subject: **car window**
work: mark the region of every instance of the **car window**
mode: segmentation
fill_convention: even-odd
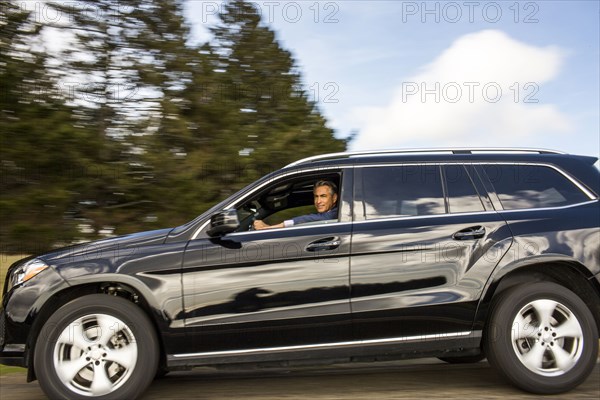
[[[485,211],[485,208],[466,169],[461,165],[448,165],[443,167],[444,171],[450,213],[473,212]]]
[[[295,217],[317,213],[314,204],[313,185],[320,180],[327,180],[333,182],[338,188],[338,207],[340,196],[339,190],[343,175],[339,172],[313,173],[308,174],[300,174],[275,181],[253,196],[240,203],[236,207],[240,224],[238,231],[245,231],[250,230],[254,220],[262,220],[269,225],[275,225]]]
[[[550,167],[534,165],[486,165],[484,168],[501,202],[504,209],[518,209],[552,207],[574,204],[585,201],[589,199],[578,187],[561,173]]]
[[[364,213],[366,219],[371,219],[402,216],[411,216],[441,214],[445,213],[445,205],[441,179],[440,167],[433,165],[409,165],[407,166],[369,167],[363,170],[363,185]]]

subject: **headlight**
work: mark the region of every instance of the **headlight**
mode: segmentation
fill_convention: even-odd
[[[12,287],[23,283],[29,280],[34,277],[41,272],[50,267],[42,261],[38,259],[32,259],[27,262],[18,268],[13,272]]]

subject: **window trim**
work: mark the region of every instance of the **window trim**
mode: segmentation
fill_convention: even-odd
[[[347,202],[347,207],[351,208],[348,213],[350,220],[346,221],[344,217],[342,197],[343,191],[346,186],[345,182],[349,181],[353,186],[353,175],[354,171],[352,166],[341,165],[343,166],[335,166],[308,168],[303,168],[293,171],[287,171],[271,179],[265,180],[262,184],[258,185],[242,195],[227,203],[223,210],[229,209],[234,207],[238,204],[247,200],[265,187],[292,177],[303,174],[311,174],[317,172],[326,172],[324,173],[336,172],[340,174],[341,181],[338,190],[339,194],[338,205],[338,217],[339,221],[335,224],[352,222],[352,202]],[[209,224],[212,216],[209,216],[195,231],[190,240],[196,240],[200,234]],[[295,228],[304,228],[309,227],[300,225]],[[292,229],[293,227],[283,228],[284,229]],[[353,197],[353,193],[349,195]]]
[[[296,230],[303,230],[311,228],[332,226],[333,225],[337,227],[339,226],[350,225],[354,222],[351,221],[340,221],[334,222],[321,224],[309,225],[297,225],[284,228],[280,228],[271,230],[259,230],[240,232],[234,232],[227,234],[227,237],[233,237],[247,235],[265,234],[285,230],[285,232],[288,232]]]
[[[549,163],[529,162],[493,161],[443,162],[396,162],[381,164],[338,165],[334,166],[307,168],[286,172],[275,178],[270,179],[255,187],[240,197],[229,202],[224,209],[230,208],[239,201],[245,199],[274,181],[299,174],[323,171],[337,170],[345,176],[351,170],[353,184],[350,191],[351,198],[347,205],[350,209],[349,221],[341,220],[337,223],[357,223],[392,220],[412,218],[427,218],[456,215],[473,215],[500,212],[519,212],[535,210],[548,210],[568,208],[592,203],[600,199],[567,172],[555,165]],[[464,167],[468,165],[474,166],[497,165],[510,165],[539,166],[552,168],[570,181],[591,200],[564,206],[537,208],[529,208],[509,210],[504,209],[499,199],[497,203],[491,198],[497,194],[485,171],[480,171],[476,168],[477,177],[470,177],[474,180],[479,179],[484,189],[489,190],[486,186],[490,184],[495,192],[488,192],[487,197],[494,209],[480,212],[454,213],[448,213],[431,215],[396,217],[366,220],[364,214],[357,214],[358,209],[364,210],[364,200],[357,201],[357,191],[359,187],[358,183],[362,177],[363,168],[377,167],[410,166],[411,165],[460,165]],[[196,240],[200,234],[210,222],[210,216],[195,231],[189,240]],[[299,226],[285,229],[309,228],[307,226]],[[475,186],[480,198],[484,196]],[[341,207],[340,209],[340,218],[343,217]],[[497,210],[497,204],[503,208]]]
[[[475,212],[453,213],[436,214],[409,216],[386,217],[382,218],[357,221],[354,221],[354,224],[360,224],[381,222],[396,221],[412,220],[419,219],[430,219],[439,218],[458,217],[476,215],[497,214],[497,211],[491,210],[490,211],[486,210],[487,211]]]
[[[590,200],[582,202],[565,205],[561,206],[551,207],[527,208],[519,209],[506,209],[497,211],[504,214],[507,213],[520,212],[543,211],[547,211],[572,208],[582,206],[596,203],[599,199],[593,199],[595,200]]]
[[[438,214],[415,216],[393,217],[356,221],[352,224],[361,224],[370,223],[387,222],[420,219],[445,218],[452,217],[493,214],[520,212],[543,211],[548,211],[560,209],[565,209],[577,207],[596,203],[599,200],[590,200],[584,202],[561,206],[554,207],[519,209],[507,210],[488,210],[480,212],[450,213],[452,214]]]
[[[469,215],[486,214],[492,212],[505,212],[522,211],[562,209],[592,203],[600,199],[596,196],[567,172],[555,165],[550,163],[530,162],[494,161],[454,162],[437,162],[396,162],[381,164],[369,164],[355,165],[355,182],[362,182],[362,172],[363,168],[384,167],[393,167],[412,166],[416,165],[423,166],[429,165],[438,166],[442,172],[441,166],[448,165],[459,165],[464,167],[470,165],[482,167],[488,165],[534,166],[545,167],[551,168],[559,173],[567,179],[589,198],[589,201],[585,201],[561,206],[537,208],[509,209],[505,209],[497,197],[494,186],[486,172],[480,167],[481,171],[475,170],[479,175],[484,174],[478,177],[486,190],[493,189],[493,192],[488,192],[488,197],[492,196],[497,198],[497,205],[492,199],[492,206],[496,210],[486,210],[481,212],[449,213],[415,216],[406,216],[388,217],[372,219],[367,219],[364,213],[364,199],[360,195],[360,201],[356,201],[356,196],[358,189],[362,190],[362,183],[360,187],[355,183],[354,197],[353,201],[355,205],[353,209],[355,213],[353,220],[356,223],[395,220],[402,219],[427,218],[444,216],[461,215]],[[356,210],[363,210],[363,215],[356,214]],[[482,194],[478,192],[476,185],[475,188],[481,200]],[[487,189],[486,181],[492,187]],[[446,193],[444,193],[445,201],[448,202]]]
[[[521,162],[499,161],[493,161],[485,162],[487,161],[461,162],[439,162],[415,162],[397,163],[373,164],[355,165],[354,168],[379,167],[397,166],[416,165],[453,165],[451,164],[466,165],[525,165],[542,166],[552,168],[567,178],[592,200],[599,199],[595,195],[568,173],[557,166],[549,163],[531,162]]]

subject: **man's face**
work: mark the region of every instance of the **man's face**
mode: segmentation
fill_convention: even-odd
[[[337,195],[335,194],[332,195],[330,192],[330,188],[326,186],[318,186],[314,191],[314,204],[317,212],[321,213],[326,212],[332,209],[335,204],[337,200]]]

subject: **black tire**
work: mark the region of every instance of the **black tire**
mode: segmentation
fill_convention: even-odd
[[[452,364],[468,364],[480,362],[486,358],[484,354],[477,354],[479,355],[466,356],[460,357],[462,356],[444,357],[438,357],[438,359],[447,363]]]
[[[598,335],[596,323],[589,309],[577,295],[564,287],[551,282],[537,282],[511,288],[502,293],[492,307],[491,318],[484,334],[484,350],[491,365],[512,383],[523,390],[538,394],[554,394],[569,391],[585,381],[595,367],[598,351]]]
[[[136,305],[125,299],[101,294],[93,294],[76,299],[59,308],[46,322],[37,340],[34,352],[34,366],[41,388],[50,399],[135,399],[147,388],[154,378],[158,364],[158,343],[154,329],[148,318]]]

